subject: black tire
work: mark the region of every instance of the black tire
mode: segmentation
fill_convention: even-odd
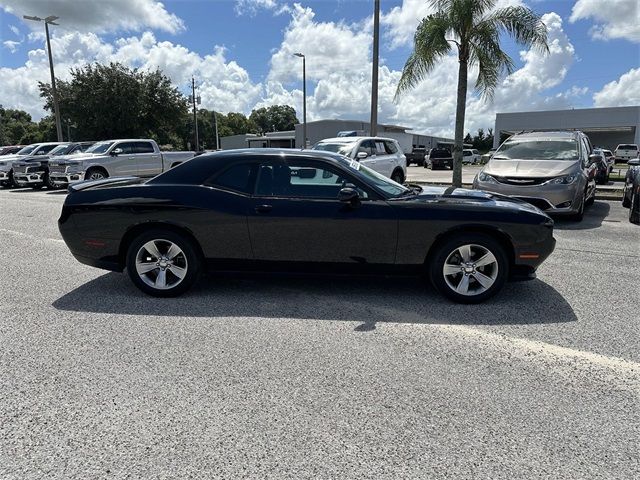
[[[588,199],[585,202],[585,206],[588,207],[593,205],[595,201],[595,191],[592,196]]]
[[[586,200],[583,196],[580,206],[580,207],[577,213],[575,213],[568,218],[573,221],[580,222],[583,220],[584,216],[584,212]]]
[[[44,178],[44,183],[47,188],[52,190],[56,190],[61,188],[52,183],[52,182],[49,175],[49,172],[46,172]]]
[[[8,178],[7,182],[2,185],[3,188],[7,189],[17,187],[13,177],[13,172],[12,168],[9,172]]]
[[[640,224],[640,195],[636,191],[632,191],[631,202],[630,200],[629,217],[629,221],[634,224]]]
[[[631,196],[630,194],[628,198],[626,192],[627,191],[623,192],[622,206],[625,208],[630,208],[631,204]]]
[[[103,169],[101,168],[93,167],[89,169],[88,169],[86,173],[85,174],[85,180],[98,180],[105,179],[109,177],[108,173]]]
[[[404,175],[402,171],[398,169],[392,173],[391,178],[394,182],[401,184],[404,182]]]
[[[509,275],[509,263],[507,254],[503,246],[495,239],[489,235],[478,233],[462,233],[453,235],[446,240],[430,255],[428,269],[429,277],[432,284],[441,294],[458,303],[472,304],[483,302],[498,293],[503,287]],[[474,277],[475,273],[484,273],[493,278],[493,283],[485,289],[465,295],[454,290],[448,282],[443,270],[448,258],[456,254],[457,249],[465,245],[472,245],[470,261],[479,260],[479,256],[484,249],[492,254],[496,261],[489,265],[481,267],[477,271],[474,265],[474,272],[469,274],[469,279],[466,283],[473,288],[484,288]],[[449,281],[453,282],[459,280],[461,284],[464,279],[462,271],[454,276],[449,275]]]
[[[190,239],[171,230],[154,229],[145,232],[136,237],[130,244],[127,250],[126,261],[127,272],[135,286],[147,294],[158,297],[173,297],[181,295],[194,285],[200,277],[203,263],[197,247]],[[163,250],[171,243],[177,246],[181,252],[175,258],[171,265],[163,268],[166,283],[178,281],[174,286],[168,285],[164,288],[157,288],[150,284],[151,280],[157,281],[161,268],[157,267],[145,274],[139,274],[136,266],[139,255],[144,255],[146,251],[150,260],[146,263],[152,264],[156,259],[143,246],[149,242],[155,242],[160,254],[165,254],[168,252]],[[170,270],[172,266],[177,267],[186,272],[181,279]]]

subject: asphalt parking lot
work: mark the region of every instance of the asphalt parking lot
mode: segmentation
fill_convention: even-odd
[[[142,295],[124,275],[92,269],[72,259],[55,225],[65,193],[0,190],[0,263],[3,275],[0,296],[0,478],[357,478],[628,479],[640,477],[640,301],[640,227],[630,224],[619,202],[596,201],[581,223],[557,222],[557,248],[532,282],[509,284],[497,298],[476,307],[451,304],[415,279],[362,278],[210,277],[179,299],[155,299]]]

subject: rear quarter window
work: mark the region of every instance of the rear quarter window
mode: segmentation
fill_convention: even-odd
[[[228,190],[249,194],[253,192],[254,175],[257,165],[246,163],[231,166],[210,180],[206,182],[206,185],[212,186]]]

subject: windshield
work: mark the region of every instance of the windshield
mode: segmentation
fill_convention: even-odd
[[[315,150],[327,151],[341,154],[346,156],[350,156],[355,146],[356,142],[351,142],[349,143],[319,143],[313,146],[312,149]]]
[[[411,191],[409,189],[403,186],[380,174],[356,161],[346,158],[340,158],[340,162],[349,169],[357,172],[366,178],[367,183],[376,187],[393,197],[397,197]]]
[[[494,154],[493,159],[540,160],[572,160],[574,161],[579,159],[578,150],[578,144],[576,140],[572,139],[533,138],[519,139],[514,138],[506,141]]]
[[[63,144],[65,145],[60,145],[56,147],[52,150],[50,151],[50,155],[62,155],[66,154],[72,149],[73,145],[71,144]]]
[[[98,154],[105,153],[114,142],[101,142],[95,144],[86,150],[85,153]]]
[[[31,145],[23,148],[17,152],[17,155],[27,155],[31,153],[39,145]]]

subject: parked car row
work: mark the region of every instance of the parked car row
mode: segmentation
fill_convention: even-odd
[[[144,178],[153,177],[193,157],[195,152],[161,152],[156,142],[149,139],[123,139],[97,142],[83,142],[69,143],[51,142],[29,145],[19,150],[16,154],[0,157],[0,185],[7,187],[15,186],[24,187],[41,188],[45,186],[52,189],[65,187],[73,182],[85,180],[96,180],[110,177],[133,176]]]
[[[629,222],[640,225],[640,159],[631,159],[628,161],[629,167],[625,179],[625,184],[623,194],[622,206],[629,209]]]

